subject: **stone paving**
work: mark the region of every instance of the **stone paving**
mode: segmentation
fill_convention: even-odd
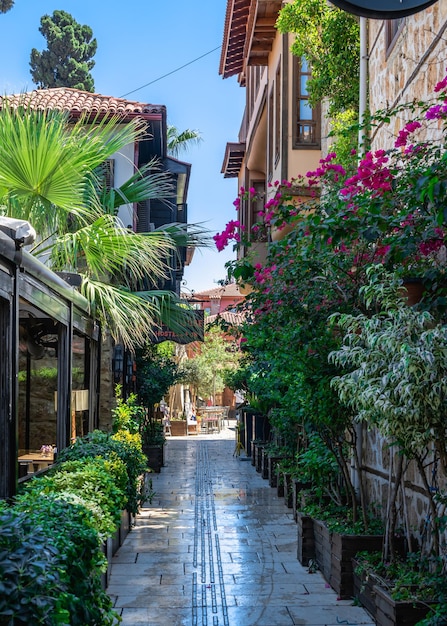
[[[146,505],[137,517],[135,526],[113,559],[108,590],[124,626],[294,626],[302,625],[323,626],[374,626],[371,617],[361,608],[348,601],[338,601],[334,591],[327,585],[319,572],[311,573],[297,561],[297,528],[290,510],[255,470],[243,451],[240,457],[235,454],[235,432],[231,425],[218,434],[170,438],[165,448],[165,465],[159,474],[152,474],[153,488],[156,494],[151,503]]]

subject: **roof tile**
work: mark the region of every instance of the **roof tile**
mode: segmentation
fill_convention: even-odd
[[[165,115],[165,105],[156,105],[88,92],[71,88],[38,89],[30,92],[2,97],[2,101],[6,101],[15,106],[25,105],[33,109],[42,110],[47,109],[65,111],[76,117],[84,115],[89,117],[100,116],[118,116],[128,120],[135,116],[151,118]]]

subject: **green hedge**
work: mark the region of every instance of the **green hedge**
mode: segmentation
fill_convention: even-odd
[[[112,626],[120,623],[120,618],[113,610],[111,600],[102,587],[102,575],[108,566],[102,547],[105,539],[114,533],[120,522],[122,509],[127,508],[136,513],[143,498],[140,476],[147,469],[139,442],[126,434],[111,436],[98,431],[80,440],[60,455],[58,461],[49,471],[26,482],[18,495],[11,504],[0,502],[0,626]]]

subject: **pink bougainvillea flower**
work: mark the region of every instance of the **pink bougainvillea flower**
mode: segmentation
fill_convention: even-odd
[[[398,136],[395,143],[395,147],[405,147],[407,143],[408,137],[409,135],[419,128],[421,128],[420,122],[416,121],[412,121],[407,123],[404,128],[399,131]]]
[[[447,73],[446,76],[442,80],[437,83],[433,91],[437,93],[444,90],[447,86]]]
[[[213,236],[213,240],[215,241],[216,247],[218,251],[222,251],[228,244],[230,240],[240,241],[240,235],[238,231],[241,227],[240,222],[236,220],[230,220],[226,226],[225,230]]]

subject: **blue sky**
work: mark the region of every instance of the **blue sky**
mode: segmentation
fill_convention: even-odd
[[[0,56],[2,63],[0,74],[0,92],[6,94],[35,89],[29,70],[30,51],[34,47],[40,50],[46,49],[46,41],[39,31],[41,16],[57,10],[67,11],[80,23],[90,25],[98,42],[98,50],[94,58],[96,64],[92,72],[96,92],[117,97],[124,96],[130,99],[167,106],[168,122],[181,129],[198,129],[203,137],[203,142],[182,155],[181,159],[193,164],[188,200],[189,222],[203,222],[212,233],[223,230],[227,221],[235,217],[233,201],[237,194],[237,179],[224,179],[220,172],[227,142],[237,140],[245,102],[245,90],[238,85],[236,76],[225,80],[218,74],[226,5],[226,0],[194,1],[172,0],[161,3],[148,0],[134,0],[128,3],[116,0],[16,0],[14,8],[0,17]],[[224,263],[234,256],[231,249],[220,253],[214,250],[196,251],[191,267],[185,269],[186,288],[199,291],[216,286],[216,281],[225,277]],[[215,51],[161,80],[156,80],[218,47]]]

